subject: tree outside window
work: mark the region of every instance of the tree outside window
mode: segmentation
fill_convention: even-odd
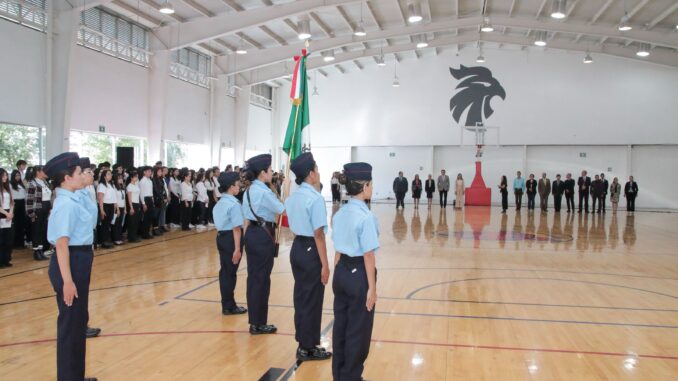
[[[4,168],[9,171],[15,168],[16,162],[21,159],[26,160],[31,165],[41,164],[41,152],[44,152],[44,139],[41,139],[44,135],[41,128],[34,127],[5,124],[0,123],[0,153],[0,167]]]

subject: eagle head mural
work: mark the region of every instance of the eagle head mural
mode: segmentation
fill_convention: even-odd
[[[493,76],[491,71],[485,67],[467,67],[461,64],[459,69],[450,68],[451,75],[456,79],[461,81],[456,87],[457,93],[450,99],[450,110],[455,121],[459,124],[464,112],[468,109],[464,126],[469,126],[484,125],[485,121],[492,115],[494,111],[489,103],[493,97],[498,96],[504,101],[506,95],[505,90]]]

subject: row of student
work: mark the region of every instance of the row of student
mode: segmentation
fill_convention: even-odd
[[[555,181],[551,182],[546,173],[542,173],[542,177],[538,181],[534,179],[534,174],[530,174],[527,182],[522,178],[519,170],[513,184],[516,210],[520,210],[522,203],[522,194],[526,193],[528,200],[528,210],[535,210],[535,197],[539,193],[540,201],[540,207],[543,213],[548,210],[549,196],[553,194],[555,211],[560,212],[562,199],[564,195],[568,213],[575,210],[574,198],[575,194],[575,184],[579,198],[578,213],[589,213],[589,196],[592,201],[591,213],[606,213],[606,200],[609,193],[614,213],[616,213],[622,192],[621,184],[616,176],[610,184],[605,178],[605,173],[596,174],[592,182],[585,169],[576,183],[571,174],[567,172],[565,180],[561,180],[561,175],[557,173]],[[623,193],[627,203],[627,211],[632,214],[635,210],[635,202],[639,190],[638,185],[633,176],[630,176],[624,187]],[[502,209],[504,213],[508,207],[508,189],[506,177],[502,176],[499,187],[502,197]]]

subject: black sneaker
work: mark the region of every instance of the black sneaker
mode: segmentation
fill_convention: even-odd
[[[89,338],[94,338],[100,335],[102,329],[98,328],[87,327],[86,333],[86,337]]]
[[[277,328],[273,325],[261,325],[257,326],[253,325],[250,325],[250,329],[249,330],[250,334],[254,335],[269,334],[273,334],[277,332]]]
[[[222,314],[225,315],[234,315],[243,314],[247,312],[247,309],[243,307],[239,306],[235,306],[235,307],[226,310],[222,310]]]
[[[306,349],[298,348],[296,356],[299,361],[309,361],[326,360],[332,358],[332,352],[327,352],[324,348],[320,347],[310,349]]]

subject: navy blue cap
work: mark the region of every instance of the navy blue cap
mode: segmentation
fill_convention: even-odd
[[[81,168],[82,169],[89,168],[91,164],[90,161],[89,157],[80,157],[79,160],[79,165]]]
[[[220,187],[226,190],[240,180],[240,176],[239,173],[233,172],[224,172],[219,175],[218,180]]]
[[[51,178],[57,175],[61,172],[73,167],[80,165],[80,159],[77,153],[73,152],[65,152],[56,156],[47,162],[43,168],[43,171]]]
[[[309,152],[305,152],[300,155],[292,161],[289,168],[293,171],[297,178],[302,180],[306,178],[310,172],[315,168],[316,164],[313,155]]]
[[[267,168],[271,166],[272,158],[271,154],[263,154],[252,157],[247,161],[247,165],[249,170],[255,173],[257,173],[262,170],[266,170]]]
[[[356,162],[354,163],[349,163],[344,165],[344,174],[348,180],[361,181],[372,181],[372,167],[370,164],[362,162]]]

